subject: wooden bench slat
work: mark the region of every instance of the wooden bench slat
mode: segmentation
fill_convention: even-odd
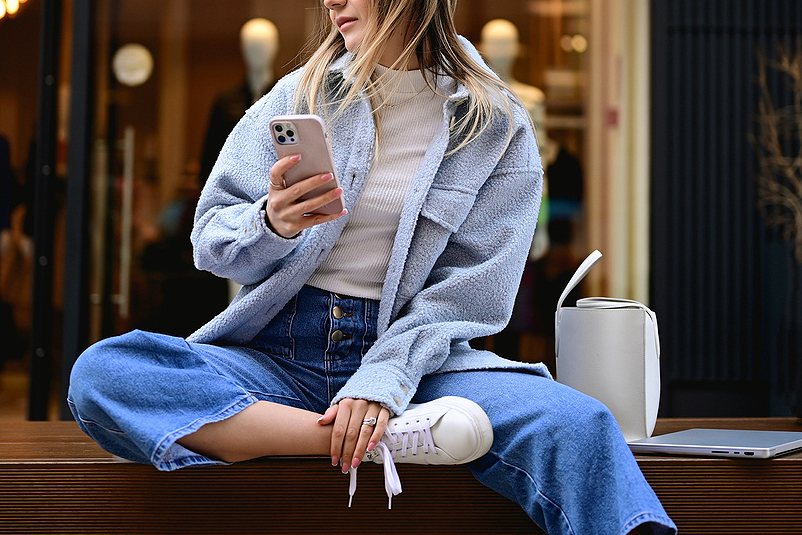
[[[422,532],[465,533],[540,533],[518,506],[477,483],[466,467],[399,465],[404,492],[393,500],[393,509],[388,511],[381,466],[366,463],[359,471],[359,484],[352,509],[347,507],[348,478],[331,467],[326,457],[266,458],[226,467],[190,468],[163,474],[149,466],[128,462],[106,453],[71,422],[0,422],[0,533],[262,533],[354,533],[362,530],[409,529],[416,525]],[[636,457],[643,472],[682,533],[802,533],[802,452],[770,460],[641,455]],[[771,419],[659,420],[656,435],[691,427],[802,430],[798,418],[775,418]]]
[[[0,533],[335,533],[352,534],[361,531],[384,531],[395,524],[403,532],[418,526],[422,532],[467,533],[540,533],[519,506],[479,484],[464,466],[433,467],[410,465],[398,466],[404,490],[388,511],[382,467],[369,463],[360,468],[357,491],[352,508],[348,509],[348,477],[335,470],[326,457],[292,457],[268,458],[222,467],[188,468],[166,474],[149,466],[129,462],[108,454],[70,422],[0,423]],[[418,525],[429,520],[430,526]]]

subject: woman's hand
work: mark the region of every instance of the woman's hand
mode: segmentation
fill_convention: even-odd
[[[345,210],[338,214],[329,215],[311,213],[341,196],[343,192],[342,188],[337,188],[305,201],[299,198],[333,179],[332,173],[318,174],[284,188],[283,175],[300,160],[300,155],[291,155],[278,160],[272,167],[270,171],[270,179],[269,194],[266,205],[266,211],[267,223],[273,231],[285,238],[292,238],[306,228],[336,219],[345,214]]]
[[[389,418],[389,411],[378,403],[364,400],[346,398],[328,409],[317,422],[322,425],[328,425],[333,423],[331,447],[332,466],[340,465],[344,474],[352,467],[356,468],[361,462],[367,451],[371,451],[378,443],[384,434]],[[377,419],[375,425],[366,424],[365,421],[373,418]]]

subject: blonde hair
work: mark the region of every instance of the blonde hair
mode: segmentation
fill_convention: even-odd
[[[392,75],[389,71],[380,77],[374,75],[375,66],[382,55],[389,37],[398,28],[407,27],[406,47],[390,69],[402,68],[415,55],[429,87],[434,91],[436,75],[445,75],[464,85],[469,93],[467,113],[456,121],[452,134],[461,140],[453,151],[458,150],[478,137],[490,124],[497,106],[501,107],[508,120],[508,141],[515,126],[510,98],[516,98],[508,86],[471,56],[460,41],[453,20],[457,0],[370,0],[370,15],[361,45],[345,74],[353,82],[345,93],[343,86],[333,95],[338,106],[335,116],[360,98],[369,98],[375,114],[390,95],[379,88],[386,87],[385,78]],[[321,25],[315,40],[319,43],[304,67],[295,94],[294,106],[297,111],[304,107],[311,113],[319,113],[319,108],[327,108],[326,81],[330,65],[347,52],[343,38],[331,21],[326,8],[322,7]]]

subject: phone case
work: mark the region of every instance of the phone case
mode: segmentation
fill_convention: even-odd
[[[332,189],[340,187],[338,176],[324,122],[319,116],[311,115],[296,115],[276,116],[270,122],[270,130],[274,145],[279,158],[295,154],[301,154],[301,160],[284,174],[284,181],[287,186],[299,181],[315,175],[330,172],[335,178],[300,198],[305,199],[312,198]],[[339,198],[318,209],[315,213],[328,214],[339,214],[344,208],[343,198]]]

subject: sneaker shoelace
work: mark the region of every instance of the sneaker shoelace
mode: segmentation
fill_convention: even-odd
[[[430,422],[428,418],[422,421],[407,422],[403,429],[398,430],[396,426],[392,426],[397,430],[393,431],[388,427],[385,431],[384,436],[372,451],[382,458],[384,470],[385,488],[388,498],[388,510],[392,505],[392,497],[402,492],[401,482],[396,469],[394,459],[398,457],[406,457],[409,451],[413,455],[417,455],[418,448],[422,447],[424,453],[436,451],[434,443],[431,435]],[[353,467],[349,469],[350,482],[349,487],[349,508],[357,488],[357,469]]]

